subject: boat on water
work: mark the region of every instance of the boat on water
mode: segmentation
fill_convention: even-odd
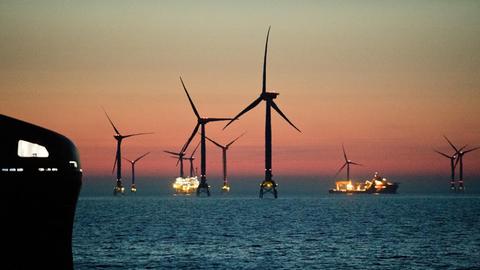
[[[376,194],[395,194],[398,188],[399,184],[390,182],[385,178],[380,176],[376,171],[374,176],[371,180],[367,180],[363,183],[359,182],[355,183],[350,180],[337,181],[335,188],[329,190],[329,193],[334,194],[351,194],[355,193]]]
[[[178,194],[189,195],[197,190],[198,187],[200,182],[199,181],[196,175],[192,177],[177,177],[172,185],[175,191],[175,194]]]
[[[82,183],[82,171],[79,155],[76,147],[72,141],[65,136],[39,126],[0,114],[0,127],[2,131],[0,142],[0,178],[3,184],[1,209],[3,230],[2,241],[4,248],[2,252],[2,269],[73,269],[72,240],[73,228],[76,206]]]

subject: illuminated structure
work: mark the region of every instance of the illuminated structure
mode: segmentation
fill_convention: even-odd
[[[205,138],[207,139],[211,142],[217,146],[222,149],[222,154],[223,172],[223,182],[222,191],[224,192],[228,192],[230,191],[230,187],[228,183],[227,176],[227,151],[232,144],[245,134],[244,132],[243,134],[239,136],[226,145],[222,145],[207,137]]]
[[[454,166],[456,167],[458,163],[459,167],[459,178],[458,182],[459,186],[458,187],[458,191],[464,191],[463,166],[463,156],[468,153],[476,150],[480,149],[480,147],[476,147],[464,151],[463,149],[467,146],[461,147],[463,148],[457,149],[454,145],[445,135],[444,137],[450,145],[456,152],[455,155],[457,155],[457,158]]]
[[[271,192],[276,199],[278,195],[276,188],[277,184],[272,178],[272,141],[271,118],[271,107],[290,124],[295,129],[300,132],[300,131],[283,113],[273,100],[280,94],[275,92],[267,92],[266,87],[266,73],[267,55],[270,26],[267,33],[265,48],[263,67],[262,92],[260,96],[230,121],[224,128],[230,125],[233,121],[238,119],[242,115],[255,107],[262,101],[266,101],[266,111],[265,134],[265,178],[260,185],[260,198],[263,198],[264,193]]]
[[[150,153],[151,152],[148,152],[146,153],[134,160],[133,161],[126,158],[123,158],[126,160],[131,163],[132,174],[131,187],[130,191],[132,192],[136,192],[137,190],[135,183],[135,165],[137,161],[138,161]]]
[[[384,193],[391,194],[395,194],[398,188],[398,183],[393,183],[389,182],[386,178],[381,177],[376,171],[372,180],[368,180],[363,183],[354,183],[350,180],[338,181],[336,182],[336,186],[334,189],[330,189],[328,193],[335,194],[356,194],[360,193],[373,194],[380,194]]]
[[[72,246],[72,233],[76,206],[82,182],[82,171],[78,151],[72,141],[56,132],[0,114],[0,125],[2,132],[0,143],[0,178],[6,188],[2,189],[2,224],[3,228],[2,243],[4,247],[2,251],[2,269],[73,269]]]
[[[121,181],[121,169],[122,165],[121,150],[121,144],[122,140],[129,137],[148,134],[153,134],[151,133],[140,133],[125,135],[121,135],[120,133],[111,120],[105,110],[104,109],[105,114],[107,117],[115,132],[115,135],[113,136],[117,142],[117,145],[115,159],[112,171],[112,174],[115,170],[115,166],[117,169],[117,176],[116,185],[113,192],[114,195],[121,194],[123,195],[125,190]]]
[[[198,180],[197,176],[193,176],[189,177],[177,177],[175,181],[172,186],[175,190],[176,194],[183,194],[188,195],[197,190],[200,183]]]
[[[195,159],[194,155],[196,151],[200,144],[199,142],[189,157],[185,157],[185,152],[181,151],[180,153],[177,153],[169,151],[163,151],[167,153],[173,154],[172,158],[177,159],[177,167],[180,163],[180,176],[176,178],[172,186],[175,190],[176,194],[183,194],[188,195],[191,193],[196,191],[200,183],[197,178],[194,174],[193,162]],[[187,177],[184,176],[183,164],[183,160],[189,160],[190,164],[189,176]]]
[[[200,127],[201,127],[201,176],[200,182],[197,189],[197,196],[199,196],[202,192],[206,192],[207,196],[210,196],[209,186],[207,182],[206,173],[206,145],[205,138],[206,134],[205,127],[206,124],[212,122],[232,120],[231,118],[215,118],[201,117],[196,108],[189,94],[181,77],[180,78],[181,82],[187,96],[191,105],[192,109],[194,113],[197,118],[197,123],[191,135],[184,146],[181,152],[185,152],[188,146]]]

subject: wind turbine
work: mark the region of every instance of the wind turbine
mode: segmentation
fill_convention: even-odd
[[[350,181],[350,165],[356,165],[363,166],[360,164],[356,163],[349,159],[348,158],[343,144],[342,143],[342,148],[344,156],[345,162],[342,166],[337,172],[335,176],[336,177],[346,166],[347,168],[347,180]]]
[[[192,177],[195,175],[194,166],[193,167],[193,162],[195,159],[194,155],[196,151],[200,144],[200,142],[199,142],[189,157],[185,157],[182,159],[187,160],[190,162],[190,171],[189,176]]]
[[[180,177],[183,178],[184,178],[183,160],[184,160],[185,153],[184,151],[180,151],[179,153],[174,152],[165,150],[164,152],[170,154],[174,155],[174,157],[172,157],[177,159],[177,167],[179,162],[180,164]]]
[[[271,107],[290,124],[294,128],[298,131],[301,132],[285,115],[279,108],[273,100],[279,95],[279,93],[273,92],[267,92],[266,87],[266,76],[267,54],[270,28],[269,26],[267,34],[265,47],[263,68],[262,91],[259,97],[256,99],[248,106],[230,121],[224,128],[224,129],[241,116],[255,107],[262,101],[266,101],[266,114],[265,137],[265,179],[260,186],[260,198],[263,198],[263,194],[266,192],[271,192],[277,199],[277,185],[272,178],[272,141],[271,118]]]
[[[205,138],[207,139],[211,142],[217,146],[222,149],[223,173],[223,182],[222,191],[227,192],[230,190],[230,186],[228,185],[227,174],[227,151],[232,144],[245,134],[246,133],[244,133],[239,136],[227,144],[226,145],[222,145],[215,141],[207,137]]]
[[[464,191],[463,174],[463,156],[468,153],[476,150],[480,149],[480,147],[478,147],[472,148],[464,151],[461,149],[465,148],[465,146],[460,149],[457,149],[449,139],[445,136],[444,137],[450,145],[456,152],[457,158],[455,165],[456,167],[458,163],[459,165],[459,179],[458,184],[459,182],[459,188],[458,186],[459,191]]]
[[[139,157],[134,160],[133,161],[126,158],[123,158],[126,160],[131,163],[132,173],[132,177],[131,192],[135,192],[137,191],[135,183],[135,165],[137,161],[138,161],[150,153],[151,152],[148,152]]]
[[[199,196],[201,192],[206,192],[208,196],[210,196],[209,185],[207,184],[206,173],[206,148],[205,135],[206,137],[205,126],[206,124],[211,122],[224,121],[232,120],[232,118],[215,118],[201,117],[194,104],[181,77],[180,78],[181,82],[186,94],[188,98],[194,113],[197,118],[197,123],[189,139],[188,139],[181,152],[185,152],[194,136],[195,136],[199,128],[201,128],[201,178],[200,183],[197,189],[197,196]]]
[[[124,188],[121,181],[121,165],[122,167],[121,160],[122,160],[121,155],[121,144],[122,140],[126,138],[135,136],[149,134],[153,134],[151,133],[138,133],[126,135],[121,135],[121,134],[115,126],[105,110],[104,109],[105,114],[107,117],[115,132],[114,136],[113,136],[117,142],[117,146],[114,164],[113,166],[112,173],[115,171],[115,166],[117,169],[117,180],[116,185],[114,189],[114,194],[115,196],[119,192],[123,194],[124,190]]]
[[[452,155],[451,156],[437,150],[434,150],[434,151],[450,160],[451,174],[451,190],[455,191],[456,187],[455,186],[455,171],[456,165],[455,161],[457,158],[457,152],[456,152]],[[460,151],[466,147],[467,146],[465,146],[458,150],[460,150]]]

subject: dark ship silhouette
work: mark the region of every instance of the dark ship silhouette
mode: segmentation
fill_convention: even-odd
[[[3,249],[2,254],[2,269],[73,269],[72,248],[72,231],[77,200],[81,186],[82,172],[78,153],[74,144],[67,138],[59,134],[37,126],[0,114],[0,125],[1,129],[0,142],[0,177],[2,184],[2,223],[6,227],[2,240]]]

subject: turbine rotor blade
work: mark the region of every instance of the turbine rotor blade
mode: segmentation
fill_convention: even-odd
[[[180,79],[183,87],[188,98],[192,108],[194,112],[197,117],[197,118],[201,118],[191,98],[183,81],[182,77],[180,75]]]
[[[226,147],[229,147],[231,145],[240,138],[247,133],[245,132],[243,133],[239,136],[226,145]]]
[[[102,108],[109,121],[113,128],[116,133],[116,134],[120,135],[120,133],[113,123],[112,121],[103,107]]]
[[[457,157],[454,165],[454,169],[455,169],[461,158],[459,157]]]
[[[199,141],[197,145],[194,150],[193,150],[191,154],[190,159],[193,158],[194,154],[200,145],[201,142]]]
[[[279,108],[273,100],[271,102],[272,107],[286,120],[289,124],[299,132],[301,132],[286,116]]]
[[[342,148],[345,161],[346,162],[348,163],[348,160],[345,149],[343,144],[342,143]]]
[[[206,136],[205,137],[205,138],[217,146],[223,149],[225,147],[223,146],[222,145],[218,143]]]
[[[459,151],[448,138],[444,135],[445,136],[443,136],[454,150],[458,153]]]
[[[255,107],[262,101],[262,97],[261,96],[255,100],[248,106],[233,118],[223,129],[224,129],[230,125],[234,120],[236,120],[242,115]]]
[[[264,58],[263,69],[262,86],[262,93],[265,93],[266,91],[266,71],[267,59],[268,43],[270,30],[271,26],[269,26],[267,33],[266,41],[265,46]]]
[[[234,121],[234,119],[232,118],[207,118],[207,122],[223,121],[227,121],[230,120]]]
[[[133,164],[135,162],[128,159],[123,157],[123,159]]]
[[[117,163],[118,149],[119,148],[117,148],[115,156],[114,163],[112,170],[112,175],[114,173]]]
[[[463,151],[463,155],[464,154],[480,149],[480,147],[476,147],[465,151]]]
[[[171,154],[176,156],[180,156],[180,153],[176,153],[171,151],[164,150],[165,153]]]
[[[144,157],[150,153],[151,152],[148,152],[146,153],[134,160],[134,162],[136,162]]]
[[[346,168],[344,167],[348,164],[346,163],[345,162],[341,168],[340,166],[340,168],[337,172],[334,177],[337,177],[339,173],[344,169],[342,168]]]
[[[188,147],[193,138],[196,134],[200,126],[200,125],[198,122],[194,129],[191,135],[185,144],[182,148],[181,152],[184,153]]]
[[[364,165],[354,162],[348,162],[353,165],[363,166]]]
[[[435,152],[450,159],[453,157],[449,156],[448,155],[436,150],[434,150]]]
[[[147,133],[139,133],[131,134],[123,136],[122,137],[122,138],[126,138],[134,136],[143,135],[154,134],[153,132],[149,132]]]

